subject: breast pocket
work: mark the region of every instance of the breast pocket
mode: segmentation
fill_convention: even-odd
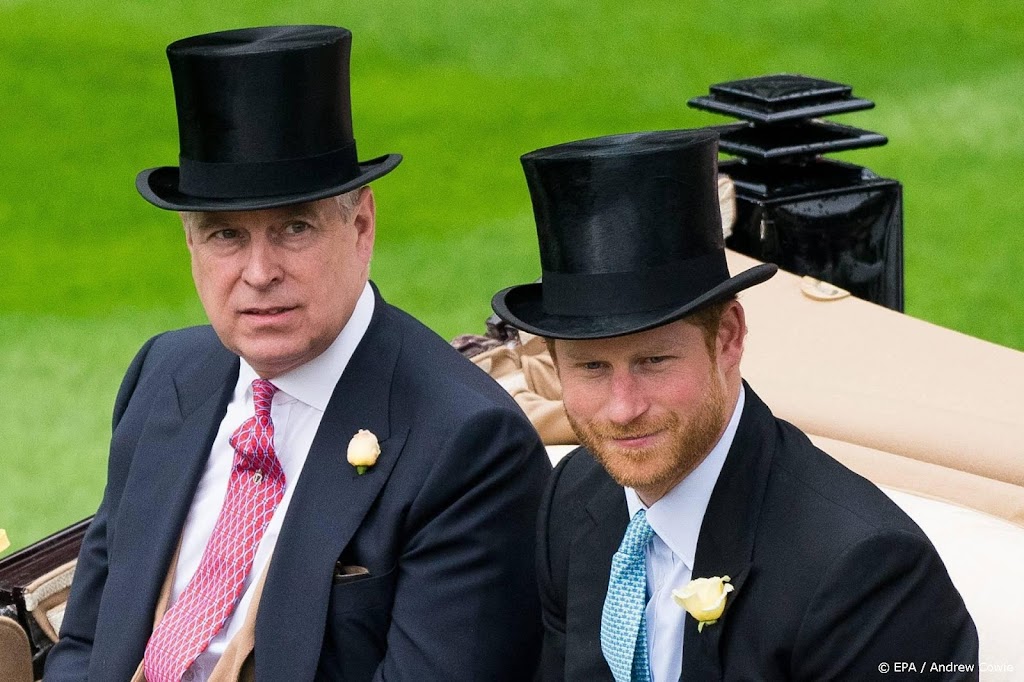
[[[331,612],[338,616],[365,610],[382,608],[389,611],[394,599],[396,571],[393,567],[385,573],[354,580],[349,580],[337,583],[332,586],[331,597]]]
[[[333,680],[346,679],[370,679],[387,651],[387,635],[391,622],[391,612],[394,604],[397,570],[393,568],[383,574],[348,582],[342,582],[332,585],[328,623],[318,671],[317,679]]]

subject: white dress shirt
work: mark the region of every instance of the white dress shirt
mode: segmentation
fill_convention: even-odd
[[[279,389],[272,400],[271,417],[275,427],[274,448],[286,477],[285,492],[260,542],[240,600],[223,628],[182,678],[187,681],[206,681],[230,640],[240,629],[253,596],[254,586],[273,552],[288,506],[324,412],[339,379],[370,323],[375,304],[372,288],[367,284],[360,296],[350,319],[333,343],[318,357],[270,381]],[[229,442],[230,435],[255,413],[251,384],[259,376],[243,358],[234,392],[218,431],[184,526],[169,606],[179,597],[196,571],[226,497],[229,477],[234,458],[234,451]]]
[[[633,488],[624,488],[630,519],[640,508],[645,508],[647,520],[655,533],[646,550],[647,594],[646,618],[648,637],[648,650],[652,682],[679,682],[682,664],[684,623],[686,611],[672,600],[672,590],[681,588],[690,582],[699,533],[711,495],[735,436],[745,399],[744,390],[741,385],[738,401],[723,435],[709,454],[689,475],[649,508],[644,505]]]

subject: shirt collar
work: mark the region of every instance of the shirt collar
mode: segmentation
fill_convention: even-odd
[[[329,347],[317,357],[273,379],[272,383],[283,393],[321,411],[325,410],[335,387],[357,347],[368,329],[375,307],[375,298],[370,284],[366,283],[349,320]],[[251,382],[259,376],[243,358],[240,362],[238,389],[246,396],[251,389]]]
[[[739,396],[731,417],[722,436],[708,455],[698,466],[663,497],[648,508],[643,503],[634,489],[624,488],[630,519],[641,508],[647,509],[647,519],[655,533],[692,572],[700,529],[711,495],[735,436],[745,400],[745,391],[741,384]]]

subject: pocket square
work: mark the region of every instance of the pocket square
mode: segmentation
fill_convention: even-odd
[[[334,584],[354,582],[360,580],[371,577],[368,569],[362,566],[354,565],[341,565],[340,563],[335,565],[333,579]]]

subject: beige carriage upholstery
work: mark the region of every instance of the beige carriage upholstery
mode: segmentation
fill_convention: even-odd
[[[982,680],[1024,679],[1024,545],[1024,354],[908,317],[782,271],[776,277],[741,294],[749,328],[742,373],[777,416],[798,425],[826,452],[879,485],[926,531],[935,544],[977,624],[981,641]],[[522,345],[496,347],[472,359],[496,378],[526,411],[542,435],[553,461],[572,449],[573,435],[561,410],[559,381],[542,340],[521,334]],[[729,270],[734,273],[756,265],[754,260],[729,251]]]
[[[0,674],[0,678],[8,682],[33,682],[33,673],[30,646],[26,632],[16,620],[5,616],[0,616]]]

